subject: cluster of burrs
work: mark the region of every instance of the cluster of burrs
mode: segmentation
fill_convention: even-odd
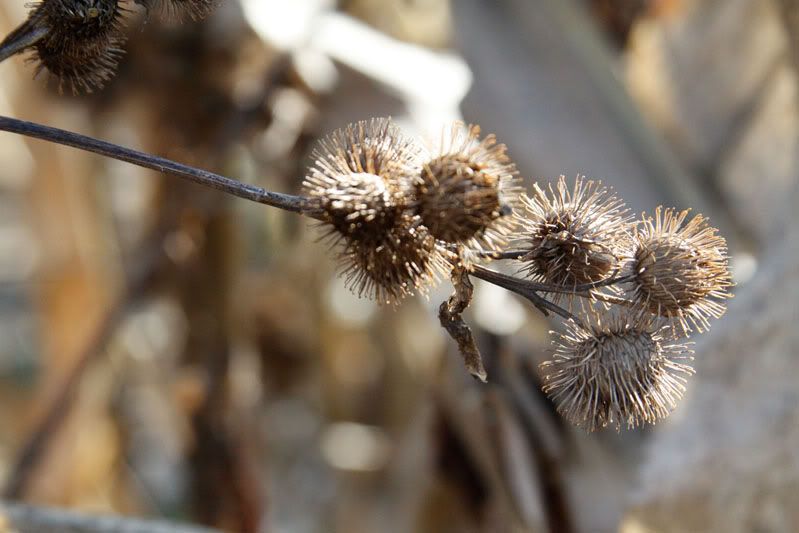
[[[55,82],[59,91],[67,89],[74,93],[91,92],[104,86],[113,76],[123,53],[126,39],[125,26],[133,3],[159,16],[180,21],[186,19],[199,20],[208,14],[219,0],[42,0],[32,4],[28,18],[0,43],[0,61],[19,53],[31,51],[30,59],[35,65],[36,76],[45,71]]]
[[[338,130],[321,142],[303,188],[310,204],[309,213],[322,222],[339,251],[348,286],[357,294],[391,304],[415,292],[424,292],[442,276],[450,276],[456,292],[438,309],[441,323],[457,343],[470,372],[484,381],[486,374],[473,335],[461,316],[473,297],[470,276],[482,279],[523,295],[545,314],[556,313],[565,319],[562,332],[553,334],[555,350],[551,359],[542,364],[544,389],[565,419],[591,430],[653,423],[669,414],[684,391],[685,380],[691,373],[692,352],[685,340],[691,333],[707,331],[711,319],[722,316],[732,283],[725,242],[700,214],[690,218],[688,212],[658,208],[652,216],[633,217],[614,193],[600,184],[577,176],[571,188],[563,177],[545,189],[535,185],[529,197],[523,190],[514,164],[492,134],[481,138],[479,127],[456,124],[446,130],[438,147],[428,151],[388,119],[371,119]],[[484,261],[509,260],[518,263],[515,277],[484,267]]]

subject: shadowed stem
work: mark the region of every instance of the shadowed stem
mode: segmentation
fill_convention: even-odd
[[[579,296],[594,296],[586,294],[593,289],[634,281],[636,275],[618,276],[610,276],[609,278],[595,282],[582,284],[576,284],[572,286],[563,286],[537,282],[516,278],[487,268],[479,265],[473,265],[474,272],[486,273],[493,276],[506,278],[530,290],[541,292],[573,294]]]
[[[571,320],[578,324],[583,324],[580,319],[565,309],[547,300],[539,294],[535,289],[531,288],[530,282],[509,276],[478,265],[474,265],[470,274],[471,275],[515,293],[527,299],[541,311],[545,316],[552,312],[567,320]]]
[[[478,254],[479,256],[484,258],[496,260],[515,259],[520,259],[530,251],[526,250],[510,250],[508,251],[480,251]]]
[[[132,256],[137,259],[126,273],[125,287],[113,305],[109,308],[89,342],[76,358],[74,363],[47,399],[47,406],[12,461],[8,464],[6,478],[1,494],[3,498],[17,500],[24,497],[33,477],[73,409],[81,382],[88,368],[104,354],[114,335],[133,307],[145,296],[167,267],[166,258],[163,251],[167,232],[159,228]],[[4,531],[0,519],[0,531]]]
[[[540,310],[546,315],[548,311],[554,312],[564,318],[574,320],[578,325],[582,323],[577,317],[561,307],[547,300],[537,293],[542,292],[572,294],[576,296],[595,299],[618,305],[631,305],[631,302],[623,298],[610,295],[591,293],[592,289],[628,282],[634,279],[635,275],[619,276],[612,276],[607,279],[591,283],[575,285],[571,287],[565,287],[519,279],[487,268],[479,265],[472,265],[471,275],[515,293],[528,299]]]
[[[21,52],[34,45],[48,33],[48,29],[44,27],[37,27],[33,26],[27,21],[10,33],[0,44],[0,62],[1,62]]]
[[[611,275],[605,279],[594,282],[581,284],[576,284],[570,287],[523,280],[531,290],[542,292],[563,293],[573,294],[578,293],[585,293],[593,289],[608,286],[634,281],[636,276],[633,273],[625,276],[618,276],[618,269]],[[482,251],[478,252],[478,256],[488,259],[497,260],[519,260],[529,253],[529,250],[509,250],[507,251]],[[476,266],[475,268],[480,269],[485,267]],[[582,294],[575,294],[579,296],[589,296]]]
[[[8,117],[0,116],[0,131],[6,131],[63,145],[94,153],[178,177],[237,197],[289,211],[313,216],[311,207],[305,197],[268,191],[260,187],[240,182],[211,172],[186,165],[167,159],[152,155],[72,132]]]

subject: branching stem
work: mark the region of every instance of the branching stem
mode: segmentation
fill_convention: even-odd
[[[635,279],[635,275],[619,276],[612,276],[606,279],[595,282],[583,284],[577,284],[570,287],[566,287],[552,284],[542,283],[516,278],[491,270],[479,265],[473,265],[474,271],[488,272],[511,279],[530,290],[538,292],[573,294],[580,296],[589,296],[587,293],[593,289],[629,282]]]
[[[515,293],[527,299],[545,315],[547,315],[552,312],[567,320],[572,320],[578,324],[583,324],[580,319],[565,309],[549,301],[543,297],[531,286],[530,282],[512,277],[478,265],[474,265],[470,274],[471,275]]]
[[[312,207],[306,197],[268,191],[260,187],[243,183],[221,175],[163,158],[76,133],[10,117],[0,116],[0,131],[5,131],[72,147],[168,174],[248,200],[288,211],[316,217]],[[475,264],[470,274],[523,296],[530,301],[545,315],[552,312],[568,320],[580,321],[575,315],[542,297],[539,293],[568,293],[586,297],[592,289],[631,281],[633,276],[612,277],[593,283],[577,285],[568,288],[515,278]],[[483,255],[497,259],[517,259],[527,252],[518,250]],[[609,296],[604,301],[622,305],[627,304],[626,300]]]

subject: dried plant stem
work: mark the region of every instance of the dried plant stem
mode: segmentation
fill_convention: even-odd
[[[499,251],[485,251],[485,250],[478,253],[479,256],[483,258],[497,260],[511,260],[520,259],[530,251],[526,250],[521,250]]]
[[[21,52],[32,46],[46,36],[49,30],[44,27],[37,27],[25,24],[7,36],[0,45],[0,62],[1,62]]]
[[[541,292],[572,294],[576,296],[595,299],[618,305],[629,306],[633,303],[623,298],[604,294],[590,293],[592,289],[629,282],[634,279],[634,275],[620,276],[611,276],[607,279],[591,283],[582,284],[566,287],[520,279],[495,271],[479,265],[474,265],[471,274],[483,280],[499,286],[516,293],[528,299],[545,314],[545,310],[554,312],[567,319],[577,320],[575,316],[559,306],[548,301],[536,293]],[[549,305],[539,305],[541,300],[545,301]]]
[[[617,277],[613,275],[605,279],[591,283],[577,284],[570,286],[563,286],[552,284],[536,282],[528,280],[518,280],[526,284],[530,289],[541,292],[570,294],[583,297],[593,297],[597,294],[589,292],[595,289],[633,281],[636,276],[630,275]]]
[[[0,116],[0,131],[6,131],[63,145],[94,153],[178,177],[237,197],[289,211],[313,216],[308,201],[305,197],[268,191],[260,187],[244,183],[204,170],[93,138],[68,131],[8,117]]]
[[[592,290],[598,288],[615,285],[630,282],[635,279],[635,275],[632,274],[624,276],[618,276],[614,274],[605,279],[591,283],[579,284],[572,287],[566,292],[573,293],[584,293]]]
[[[506,289],[519,295],[527,299],[546,316],[551,312],[556,314],[567,320],[572,320],[579,325],[583,322],[580,319],[565,309],[549,301],[540,295],[537,290],[532,287],[534,284],[528,281],[515,278],[478,265],[474,265],[470,274],[473,276]]]

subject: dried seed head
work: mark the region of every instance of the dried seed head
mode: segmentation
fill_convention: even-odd
[[[418,171],[418,147],[410,140],[388,119],[371,119],[338,130],[321,142],[315,153],[315,163],[303,185],[306,194],[314,204],[317,216],[328,227],[328,236],[343,245],[341,255],[348,284],[356,294],[372,296],[383,302],[394,302],[418,289],[422,289],[444,269],[443,259],[434,239],[407,209],[412,200],[412,178]]]
[[[656,211],[654,219],[645,217],[635,234],[635,251],[632,266],[635,276],[633,292],[633,299],[641,311],[667,317],[676,333],[687,334],[694,329],[700,332],[709,329],[709,318],[719,318],[726,309],[724,301],[732,296],[728,291],[732,284],[731,275],[729,271],[725,239],[717,234],[717,229],[710,227],[704,217],[697,215],[686,223],[688,211],[677,212],[672,209],[663,210],[660,206]]]
[[[318,186],[308,191],[311,197],[315,197],[324,210],[325,218],[337,232],[355,240],[364,240],[371,234],[391,229],[402,212],[402,196],[379,175],[362,172],[337,175],[332,178],[322,175],[318,178],[326,180],[325,189]]]
[[[37,46],[35,53],[31,60],[38,62],[35,72],[35,77],[44,71],[55,80],[59,93],[68,90],[74,94],[83,93],[91,93],[95,90],[102,89],[105,85],[114,75],[120,59],[124,52],[121,41],[115,40],[108,40],[103,48],[95,47],[78,54],[66,53],[48,48],[44,45]]]
[[[343,262],[343,273],[346,277],[347,286],[356,294],[376,299],[380,303],[392,304],[418,291],[424,293],[430,284],[446,271],[446,264],[434,238],[408,214],[406,213],[381,235],[372,233],[359,240],[346,239],[341,257]]]
[[[570,321],[566,325],[566,333],[554,333],[555,352],[552,359],[540,365],[544,376],[544,390],[553,401],[559,413],[567,420],[590,431],[609,426],[632,428],[647,423],[653,423],[667,416],[682,396],[686,379],[694,370],[688,365],[692,358],[692,352],[687,345],[670,340],[665,334],[669,327],[657,327],[650,319],[611,317],[605,325],[598,322],[586,329]]]
[[[451,130],[449,138],[443,141],[438,155],[429,159],[423,166],[416,184],[416,203],[415,208],[423,223],[437,239],[450,244],[469,244],[495,250],[503,243],[503,237],[511,231],[515,224],[511,215],[518,202],[519,188],[516,168],[507,155],[505,146],[497,143],[494,135],[489,135],[480,141],[480,127],[475,125],[465,126],[461,123],[456,123]]]
[[[49,40],[58,40],[62,42],[64,47],[81,47],[85,43],[95,39],[101,39],[118,34],[121,26],[121,21],[124,11],[118,0],[44,0],[35,4],[35,11],[30,16],[48,27],[50,31]]]
[[[410,140],[405,138],[399,128],[388,119],[373,119],[369,121],[362,121],[335,132],[320,142],[314,153],[315,161],[310,173],[303,184],[306,194],[314,201],[324,220],[330,224],[335,232],[354,240],[362,240],[373,234],[380,235],[392,227],[409,205],[412,191],[411,178],[417,169],[419,148]]]
[[[134,0],[138,4],[144,6],[147,11],[153,11],[166,18],[178,21],[182,21],[188,19],[198,21],[206,17],[218,4],[222,0]]]
[[[31,60],[38,63],[36,75],[45,70],[57,80],[59,92],[68,87],[73,93],[88,92],[101,88],[113,76],[123,51],[124,36],[121,28],[124,11],[118,0],[44,0],[36,5],[28,20],[31,29],[46,29],[46,34],[33,45],[34,52]]]
[[[520,217],[523,229],[517,244],[519,248],[528,252],[521,258],[525,265],[521,268],[529,277],[537,281],[566,287],[599,281],[605,278],[618,267],[622,258],[627,255],[631,244],[629,218],[623,202],[599,183],[578,176],[575,181],[574,190],[570,191],[562,175],[558,180],[555,190],[549,185],[549,195],[535,183],[533,196],[521,198],[526,210]]]

